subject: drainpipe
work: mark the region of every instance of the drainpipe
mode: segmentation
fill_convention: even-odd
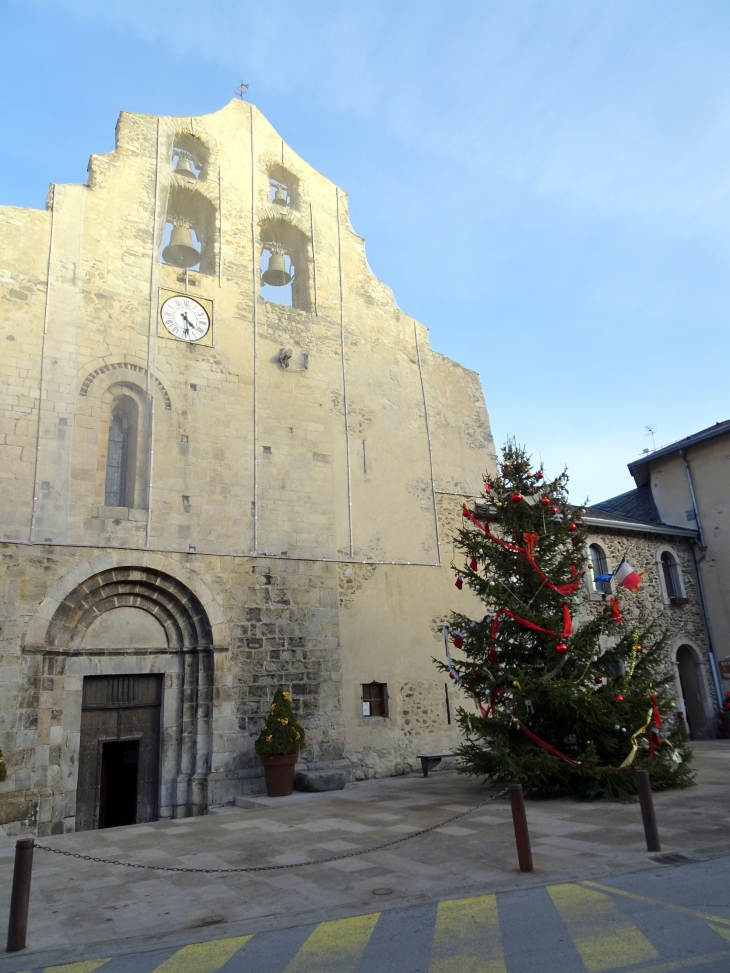
[[[695,544],[692,548],[701,601],[706,623],[710,647],[709,660],[717,695],[718,707],[722,707],[723,695],[716,655],[715,646],[702,576],[700,565],[706,558],[707,550],[699,514],[690,466],[684,449],[680,449],[679,453],[684,463],[686,472],[694,515],[699,537],[699,545],[701,552],[701,558],[697,557]]]

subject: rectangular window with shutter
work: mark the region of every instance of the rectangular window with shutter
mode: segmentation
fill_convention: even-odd
[[[388,717],[388,704],[387,684],[372,682],[371,683],[362,685],[362,716],[367,717],[377,716],[380,717]]]

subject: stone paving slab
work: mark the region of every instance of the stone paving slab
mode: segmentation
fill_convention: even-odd
[[[230,925],[239,934],[366,912],[373,908],[375,889],[391,888],[385,908],[403,907],[452,896],[527,888],[538,884],[662,867],[646,852],[638,804],[570,801],[526,802],[536,872],[525,875],[518,872],[509,804],[503,798],[453,821],[446,820],[494,794],[478,782],[447,771],[351,784],[341,791],[298,795],[251,808],[223,807],[201,817],[45,838],[43,844],[84,855],[172,867],[221,868],[268,865],[293,865],[279,870],[232,874],[158,872],[132,869],[35,852],[28,946],[33,950],[64,947],[97,951],[100,943],[128,944],[146,937],[194,934],[209,926]],[[730,740],[695,744],[698,787],[654,795],[664,853],[679,852],[699,858],[730,853]],[[0,931],[7,921],[14,840],[1,839]],[[384,842],[433,825],[435,830],[384,849],[369,851]],[[363,855],[323,864],[299,864],[363,849]]]

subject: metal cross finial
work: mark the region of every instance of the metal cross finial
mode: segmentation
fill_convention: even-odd
[[[236,90],[235,93],[237,95],[243,100],[244,96],[247,92],[249,88],[249,84],[242,82],[241,83]]]

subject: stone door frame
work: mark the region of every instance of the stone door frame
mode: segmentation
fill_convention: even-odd
[[[678,637],[672,641],[670,648],[670,657],[674,678],[676,709],[683,714],[684,720],[688,721],[680,675],[677,657],[678,651],[685,647],[689,649],[693,657],[697,682],[701,697],[701,705],[704,713],[705,721],[698,738],[714,737],[713,728],[714,709],[710,687],[707,677],[706,668],[708,661],[694,640],[686,637]]]
[[[208,605],[176,575],[191,574],[170,558],[164,559],[175,575],[150,566],[124,562],[131,552],[119,552],[113,565],[104,557],[101,571],[75,572],[54,587],[64,586],[67,590],[61,601],[49,595],[40,606],[27,634],[43,634],[42,645],[26,639],[24,648],[29,676],[40,684],[38,721],[51,721],[51,739],[59,742],[37,756],[47,765],[46,786],[40,796],[40,824],[53,833],[75,831],[76,798],[83,684],[84,676],[163,674],[159,811],[160,817],[182,817],[204,814],[208,801],[208,779],[211,771],[214,652],[228,647],[214,643],[214,633],[224,635],[220,605],[201,584]],[[152,613],[167,632],[168,649],[151,648],[90,649],[82,646],[83,636],[93,621],[105,612],[121,606],[133,606]]]

